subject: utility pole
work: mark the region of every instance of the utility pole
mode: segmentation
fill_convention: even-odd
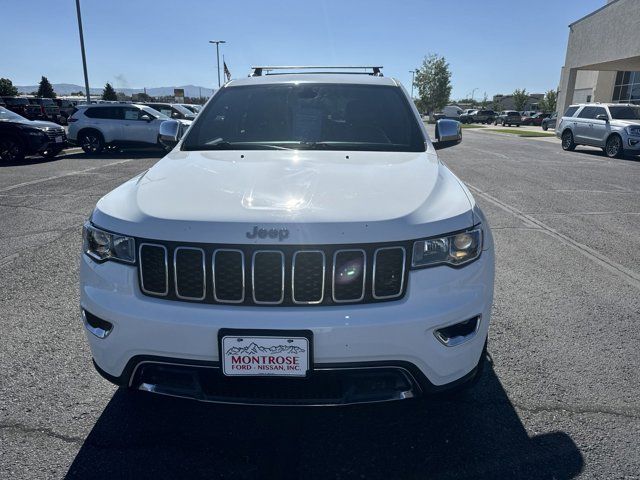
[[[216,45],[217,65],[218,86],[220,89],[221,83],[220,75],[219,56],[219,45],[227,42],[223,40],[219,40],[215,41],[210,41],[208,42]]]
[[[471,99],[473,103],[474,100],[474,96],[475,92],[478,88],[477,87],[473,89],[471,93]]]
[[[82,58],[83,63],[84,77],[86,93],[86,99],[87,103],[90,103],[90,91],[88,77],[86,59],[85,49],[84,44],[83,29],[82,25],[80,5],[79,0],[76,0],[77,17],[78,23],[80,41]]]
[[[414,95],[414,81],[416,70],[413,70],[408,72],[412,74],[411,94],[411,97],[413,101]]]

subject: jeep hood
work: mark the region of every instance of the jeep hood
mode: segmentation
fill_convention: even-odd
[[[441,163],[430,146],[429,152],[347,152],[266,150],[186,152],[175,150],[146,172],[120,186],[99,201],[91,219],[97,226],[120,233],[150,239],[213,243],[277,243],[278,239],[248,238],[246,234],[255,228],[288,229],[289,233],[286,243],[299,244],[363,243],[405,240],[442,234],[470,227],[474,224],[472,197],[458,179]]]

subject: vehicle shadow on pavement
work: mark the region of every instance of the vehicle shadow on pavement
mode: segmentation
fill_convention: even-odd
[[[492,368],[487,364],[484,374],[474,389],[458,397],[373,405],[329,408],[305,408],[222,406],[118,390],[106,408],[81,448],[67,474],[66,479],[161,478],[195,478],[352,479],[451,479],[470,478],[569,479],[581,473],[583,458],[573,440],[561,431],[529,437]]]

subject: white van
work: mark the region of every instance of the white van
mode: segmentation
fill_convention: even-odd
[[[463,111],[460,107],[453,105],[449,105],[444,107],[442,112],[445,116],[445,118],[449,118],[458,119]]]

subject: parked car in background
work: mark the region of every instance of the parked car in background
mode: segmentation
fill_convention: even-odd
[[[29,120],[3,107],[0,107],[0,162],[19,162],[27,155],[39,154],[47,158],[52,158],[59,154],[66,145],[66,136],[63,128],[51,122]]]
[[[189,110],[197,116],[197,115],[201,110],[202,109],[202,105],[192,104],[178,104]]]
[[[496,114],[493,110],[481,109],[472,114],[471,116],[474,123],[488,124],[494,122]]]
[[[4,96],[2,98],[5,104],[5,108],[29,120],[36,120],[45,118],[39,105],[30,104],[28,97],[20,97]]]
[[[60,110],[58,106],[54,100],[50,98],[42,98],[32,97],[28,99],[31,104],[39,106],[43,119],[48,121],[55,122],[59,122]]]
[[[473,121],[474,115],[479,111],[475,109],[466,109],[459,117],[459,121],[462,123],[472,123]]]
[[[180,104],[174,103],[161,103],[152,102],[144,104],[158,111],[172,119],[179,120],[195,120],[196,114],[191,111]]]
[[[102,152],[106,145],[113,145],[122,147],[139,146],[161,146],[158,142],[160,123],[171,118],[146,105],[136,104],[96,104],[94,105],[79,105],[76,112],[69,118],[68,136],[70,141],[78,145],[87,153],[96,154]],[[178,120],[186,129],[192,122],[187,120]]]
[[[494,125],[511,126],[515,125],[519,127],[521,125],[522,119],[520,112],[511,110],[502,111],[498,116],[494,118]]]
[[[454,120],[459,120],[460,116],[463,112],[463,111],[460,107],[453,105],[448,105],[443,108],[442,113],[444,114],[445,118],[456,119]]]
[[[64,120],[65,124],[67,122],[68,118],[72,115],[75,110],[75,105],[76,107],[77,102],[73,100],[61,99],[58,98],[53,101],[59,106],[60,115]]]
[[[555,129],[557,120],[557,112],[555,112],[548,117],[542,120],[541,124],[542,130],[546,131],[550,128]]]
[[[636,155],[640,154],[640,106],[629,104],[602,104],[589,103],[570,106],[559,121],[556,130],[556,134],[562,141],[562,149],[567,150],[574,150],[576,146],[581,145],[600,147],[608,157],[615,158],[622,157],[625,153]]]
[[[548,113],[543,113],[539,112],[527,117],[522,117],[522,125],[528,125],[541,126],[542,122],[544,119],[549,117],[551,115]]]

